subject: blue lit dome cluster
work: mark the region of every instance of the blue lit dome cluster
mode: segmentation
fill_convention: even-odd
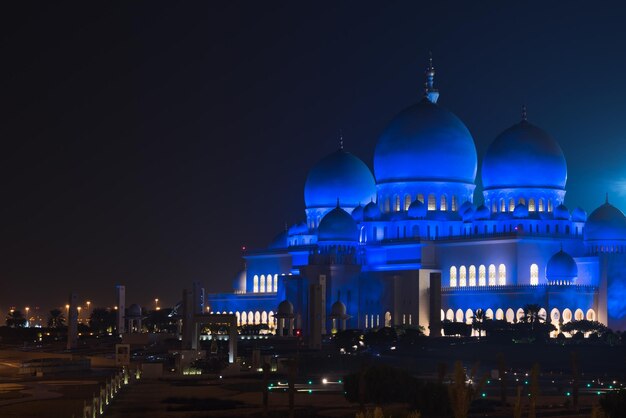
[[[500,134],[489,146],[482,165],[482,180],[484,190],[526,187],[557,189],[564,190],[567,178],[567,172],[566,161],[562,150],[559,145],[548,133],[526,121],[522,120]]]
[[[321,221],[318,228],[318,241],[358,241],[358,228],[356,223],[352,216],[338,206],[336,208],[326,214]]]
[[[549,282],[564,283],[571,283],[578,277],[578,268],[574,259],[567,253],[561,249],[558,253],[554,254],[548,261],[546,269],[546,277]]]
[[[593,211],[588,218],[584,228],[584,236],[587,241],[603,241],[626,240],[626,216],[617,208],[609,203],[607,198],[607,202]]]
[[[376,186],[374,178],[370,170],[364,162],[350,153],[340,149],[320,160],[310,171],[305,184],[304,195],[306,208],[335,208],[338,198],[342,207],[353,209],[361,203],[371,202],[376,196]]]
[[[380,137],[375,150],[374,161],[375,176],[378,183],[384,183],[418,181],[430,181],[474,183],[477,167],[477,154],[474,141],[469,131],[462,121],[452,113],[440,107],[426,98],[398,114],[389,124]]]

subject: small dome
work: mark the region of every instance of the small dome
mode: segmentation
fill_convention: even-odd
[[[375,202],[372,201],[366,205],[364,209],[364,219],[367,220],[377,220],[380,218],[381,214],[380,210],[378,206]]]
[[[489,208],[483,204],[476,209],[474,216],[475,221],[476,220],[489,220],[491,215]]]
[[[376,197],[376,186],[374,178],[370,170],[365,163],[355,156],[341,149],[340,149],[321,160],[309,171],[305,185],[304,194],[306,208],[325,208],[334,207],[338,198],[344,207],[353,208],[363,202],[370,201]]]
[[[351,214],[353,218],[356,222],[362,222],[364,218],[364,208],[360,203],[352,212]]]
[[[246,270],[242,270],[238,272],[233,280],[233,291],[238,292],[245,292],[246,290],[246,282],[247,274]]]
[[[377,183],[384,183],[414,181],[428,181],[474,183],[477,167],[477,154],[474,141],[469,131],[462,121],[452,113],[425,99],[399,113],[387,126],[381,135],[376,145],[374,157],[374,169]]]
[[[337,301],[332,305],[331,310],[331,317],[337,317],[342,318],[340,317],[345,317],[347,313],[347,309],[345,305],[341,301]]]
[[[607,201],[607,202],[593,211],[588,218],[584,228],[584,233],[585,239],[589,241],[596,240],[626,240],[626,217],[622,212]]]
[[[142,315],[142,308],[137,304],[132,304],[128,309],[128,316],[131,317],[141,317]]]
[[[553,255],[547,263],[546,272],[546,277],[549,282],[559,282],[561,281],[571,283],[577,278],[578,270],[575,260],[567,253],[562,250]]]
[[[566,161],[562,150],[557,142],[545,131],[524,120],[501,133],[491,144],[486,152],[482,167],[482,178],[484,190],[523,187],[546,188],[564,190],[567,178],[567,170]]]
[[[338,206],[336,208],[326,214],[321,221],[318,228],[318,241],[358,241],[358,228],[354,218]]]
[[[587,214],[586,211],[579,207],[576,207],[572,212],[572,221],[577,222],[586,222],[587,218]]]
[[[288,232],[285,230],[275,236],[271,243],[269,244],[268,248],[271,249],[284,249],[288,247]]]
[[[408,216],[411,218],[425,218],[427,214],[427,208],[426,204],[417,199],[411,203],[408,209]]]
[[[288,231],[288,235],[294,235],[307,234],[309,233],[309,229],[306,223],[305,222],[301,222],[291,226]]]
[[[466,201],[460,206],[459,211],[460,214],[464,222],[470,221],[473,219],[476,208],[475,207],[471,202],[467,201]]]
[[[287,300],[283,300],[279,305],[277,310],[277,314],[280,315],[284,315],[286,316],[293,315],[294,311],[294,307],[293,307],[292,303]]]
[[[525,204],[519,203],[515,206],[513,213],[513,217],[518,219],[522,218],[526,218],[529,216],[529,212],[527,207]]]
[[[568,208],[563,204],[559,204],[554,210],[554,219],[561,220],[569,220],[570,218],[570,214]]]

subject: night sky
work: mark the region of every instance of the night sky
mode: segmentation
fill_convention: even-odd
[[[127,285],[127,302],[147,305],[157,296],[167,305],[175,303],[192,280],[201,280],[210,291],[228,291],[236,271],[242,267],[241,247],[265,247],[284,226],[304,219],[303,187],[308,168],[338,147],[337,130],[343,129],[345,148],[371,165],[376,140],[386,123],[398,112],[421,98],[428,53],[432,49],[441,105],[460,116],[476,140],[480,163],[488,144],[501,131],[520,120],[520,105],[527,104],[529,121],[549,131],[559,142],[569,163],[566,204],[571,209],[579,205],[589,212],[603,202],[605,193],[621,210],[626,210],[626,7],[617,2],[375,2],[152,2],[144,2],[82,2],[71,5],[58,2],[24,2],[23,9],[0,8],[1,98],[2,107],[0,183],[3,197],[0,203],[0,307],[63,306],[71,289],[97,307],[114,304],[114,283]]]

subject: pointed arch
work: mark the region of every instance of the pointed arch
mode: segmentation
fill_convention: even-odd
[[[506,267],[504,264],[500,264],[498,268],[498,285],[506,285]]]
[[[474,265],[470,265],[469,270],[469,286],[476,286],[476,268]]]
[[[494,264],[490,264],[488,270],[488,282],[489,286],[495,286],[496,284],[496,268]]]
[[[455,266],[451,266],[450,269],[450,287],[456,287],[457,285],[457,269]]]
[[[467,285],[467,273],[466,268],[463,264],[463,266],[460,266],[459,273],[459,286],[464,287]]]
[[[533,285],[538,285],[539,273],[538,265],[534,263],[532,263],[530,269],[530,284]]]
[[[480,265],[479,268],[478,281],[478,285],[481,286],[486,286],[486,268],[484,265]]]

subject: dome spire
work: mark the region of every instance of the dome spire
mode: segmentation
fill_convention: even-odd
[[[608,193],[609,192],[606,192],[605,203],[608,204],[609,204]]]
[[[433,65],[432,58],[432,53],[433,52],[429,51],[429,63],[427,68],[425,72],[426,76],[425,89],[425,95],[432,103],[436,103],[438,99],[439,95],[438,90],[434,88],[434,83],[435,69]]]
[[[344,147],[342,131],[340,128],[338,132],[339,145],[339,149],[342,150],[344,149]]]
[[[526,122],[527,120],[527,110],[526,105],[522,105],[521,112],[522,121]]]

